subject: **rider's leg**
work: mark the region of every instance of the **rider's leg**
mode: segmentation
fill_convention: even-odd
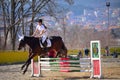
[[[46,41],[47,37],[45,36],[43,36],[42,39],[42,43],[45,48],[47,46],[47,42]]]

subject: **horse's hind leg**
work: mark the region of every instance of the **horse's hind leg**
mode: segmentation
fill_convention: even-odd
[[[60,53],[61,52],[57,52],[55,58],[57,58]]]

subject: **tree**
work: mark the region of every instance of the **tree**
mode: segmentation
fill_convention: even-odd
[[[33,26],[34,26],[33,24],[36,18],[37,17],[43,15],[48,15],[56,17],[57,12],[60,11],[60,7],[59,9],[55,6],[57,6],[56,2],[58,1],[52,0],[1,0],[0,3],[1,5],[0,6],[2,10],[1,9],[2,15],[0,17],[4,18],[3,19],[4,27],[4,48],[5,50],[9,38],[12,38],[10,40],[12,47],[13,50],[15,50],[17,33],[18,33],[18,29],[19,31],[21,27],[22,29],[22,33],[25,34],[25,29],[26,27],[24,26],[26,22],[27,25],[31,24],[30,25],[30,35],[32,35],[33,31]],[[64,0],[70,4],[72,3],[72,0]],[[25,19],[29,19],[30,20],[26,21],[25,21]],[[32,18],[30,19],[28,18]],[[10,34],[10,37],[9,36]]]

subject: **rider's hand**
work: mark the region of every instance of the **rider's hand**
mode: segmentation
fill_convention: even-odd
[[[39,37],[37,36],[33,36],[37,38]]]

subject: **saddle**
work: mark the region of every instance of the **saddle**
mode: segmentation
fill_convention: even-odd
[[[51,47],[52,43],[51,45],[51,40],[47,37],[45,41],[43,42],[45,43],[42,43],[42,39],[41,37],[39,41],[41,42],[39,42],[41,47],[42,48],[47,48]]]

